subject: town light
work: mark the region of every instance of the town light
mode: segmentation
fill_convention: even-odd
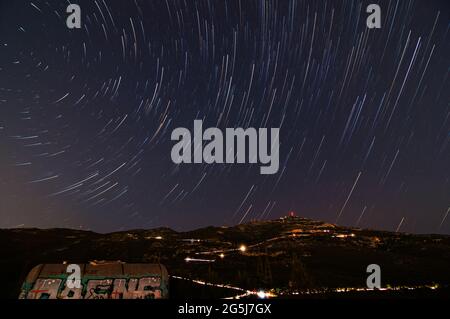
[[[267,295],[264,291],[261,290],[257,292],[257,294],[258,298],[263,299],[265,299]]]

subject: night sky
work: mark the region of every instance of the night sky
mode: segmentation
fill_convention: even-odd
[[[104,232],[128,229],[167,226],[181,231],[212,225],[234,225],[256,219],[274,219],[294,211],[297,215],[344,225],[419,233],[450,233],[450,77],[450,1],[333,1],[243,0],[237,1],[151,0],[76,0],[81,7],[82,29],[67,29],[66,24],[68,1],[44,1],[0,0],[0,227],[66,227]],[[276,175],[260,175],[259,164],[174,164],[171,159],[171,131],[179,126],[192,129],[194,119],[202,119],[205,127],[280,127],[280,169]],[[382,29],[368,29],[366,8],[369,3],[379,3],[382,11]]]

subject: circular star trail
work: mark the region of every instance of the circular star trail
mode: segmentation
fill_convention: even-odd
[[[382,21],[380,29],[367,29],[367,1],[278,1],[274,0],[198,1],[78,0],[81,10],[81,29],[68,29],[66,23],[68,1],[20,1],[0,2],[0,227],[65,227],[107,231],[164,226],[185,230],[210,225],[233,225],[251,221],[277,218],[293,211],[302,216],[352,226],[412,232],[450,233],[450,179],[449,39],[450,5],[444,1],[380,1]],[[209,127],[280,127],[280,169],[276,175],[260,175],[258,164],[174,164],[170,157],[172,130],[178,127],[192,128],[194,119],[200,119]]]

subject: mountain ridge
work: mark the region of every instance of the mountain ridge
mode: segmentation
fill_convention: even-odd
[[[86,263],[96,260],[119,261],[134,263],[163,263],[172,277],[172,295],[183,297],[187,294],[196,294],[196,289],[179,284],[180,278],[192,285],[197,281],[210,283],[210,287],[226,284],[238,287],[243,291],[261,289],[271,290],[274,295],[293,296],[304,296],[310,291],[329,291],[333,289],[364,289],[368,275],[366,269],[369,264],[379,264],[382,270],[382,287],[424,288],[435,285],[447,288],[450,284],[450,236],[430,234],[412,234],[346,227],[299,217],[291,216],[269,221],[258,221],[232,226],[207,227],[187,232],[179,232],[163,227],[147,230],[122,231],[103,234],[88,231],[57,228],[44,230],[33,228],[0,230],[0,255],[0,271],[9,274],[4,281],[5,289],[0,293],[11,298],[17,296],[23,279],[31,268],[41,263]],[[221,288],[205,292],[205,296],[224,297]]]

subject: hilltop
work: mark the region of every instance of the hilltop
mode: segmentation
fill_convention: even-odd
[[[297,217],[288,217],[270,221],[258,221],[230,227],[209,227],[187,232],[177,232],[168,228],[161,228],[150,230],[133,230],[105,234],[69,229],[0,229],[1,253],[0,269],[5,275],[1,297],[17,298],[21,283],[29,270],[39,263],[84,263],[95,260],[120,260],[126,262],[160,262],[166,265],[171,276],[171,295],[176,297],[197,296],[220,297],[236,295],[236,291],[253,291],[261,289],[271,291],[274,295],[289,297],[340,291],[344,288],[353,289],[364,288],[366,284],[366,267],[370,264],[380,264],[382,271],[382,286],[387,288],[406,287],[418,290],[430,287],[448,289],[450,282],[450,236],[438,235],[417,235],[343,227],[323,222]],[[215,284],[226,284],[236,288],[233,292],[214,286],[192,290],[193,280]]]

